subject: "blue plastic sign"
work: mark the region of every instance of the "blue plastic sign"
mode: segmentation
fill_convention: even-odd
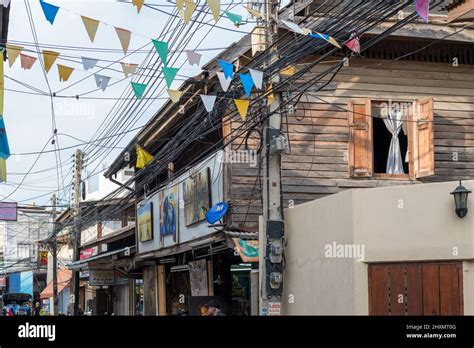
[[[206,215],[207,222],[211,224],[215,223],[224,217],[228,210],[228,204],[225,202],[220,202],[213,206],[209,209]]]

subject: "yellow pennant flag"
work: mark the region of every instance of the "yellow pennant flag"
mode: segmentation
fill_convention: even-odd
[[[137,13],[140,13],[141,9],[144,4],[144,0],[132,0],[133,5],[137,7]]]
[[[193,1],[186,1],[185,3],[185,7],[183,17],[183,19],[185,23],[189,23],[190,20],[197,6],[197,4],[192,2]]]
[[[63,65],[57,64],[60,81],[67,81],[74,70],[74,68],[68,67]]]
[[[136,166],[139,170],[140,169],[144,168],[147,164],[153,160],[153,156],[148,152],[138,145],[137,144],[136,149],[137,157]]]
[[[129,47],[131,36],[131,32],[125,29],[115,27],[116,32],[118,36],[123,50],[126,55]]]
[[[211,10],[213,16],[215,21],[217,22],[219,18],[220,14],[220,0],[207,0],[208,5]]]
[[[176,0],[176,4],[178,11],[178,12],[182,13],[184,9],[184,0]]]
[[[278,72],[282,75],[287,76],[291,76],[295,74],[296,70],[297,69],[293,66],[289,66],[289,67],[283,69]]]
[[[82,20],[87,32],[91,42],[95,42],[94,41],[98,27],[100,22],[99,21],[85,16],[81,16]]]
[[[234,103],[235,103],[239,113],[244,122],[246,118],[249,105],[249,100],[243,99],[234,99]]]
[[[178,90],[167,89],[167,92],[169,96],[173,103],[177,103],[181,97],[182,96],[182,92]]]
[[[44,65],[46,72],[49,72],[52,66],[56,60],[60,53],[48,50],[44,50],[42,51],[43,57]]]
[[[6,160],[2,158],[0,158],[0,182],[6,182],[7,180],[7,173],[6,164]]]
[[[245,7],[246,9],[249,13],[250,14],[254,17],[259,18],[264,18],[264,14],[249,7]]]
[[[21,46],[19,46],[7,44],[6,46],[7,50],[9,65],[11,68],[14,63],[23,49],[23,47]]]
[[[266,96],[267,97],[268,105],[271,105],[274,101],[273,87],[272,84],[270,84],[264,96]]]

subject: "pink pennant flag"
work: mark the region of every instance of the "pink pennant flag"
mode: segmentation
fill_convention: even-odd
[[[430,0],[415,0],[416,10],[419,16],[426,22],[430,21],[429,20],[429,16]]]
[[[37,59],[37,58],[21,53],[20,52],[21,66],[22,68],[26,70],[29,70],[33,66]]]
[[[360,43],[359,38],[355,32],[353,34],[352,32],[350,39],[345,44],[349,49],[356,53],[360,53],[361,48],[360,47]]]

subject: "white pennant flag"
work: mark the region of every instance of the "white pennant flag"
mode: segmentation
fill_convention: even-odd
[[[255,86],[256,86],[256,88],[260,89],[262,88],[263,80],[263,72],[258,70],[250,69],[249,70]]]
[[[105,91],[111,78],[107,76],[96,74],[95,73],[95,78],[97,87],[102,89],[102,91]]]
[[[233,79],[226,79],[224,72],[216,72],[216,73],[218,77],[222,88],[224,92],[227,92],[228,89],[232,80]]]
[[[83,66],[85,70],[88,70],[94,68],[97,63],[98,63],[98,59],[89,58],[85,57],[81,57]]]
[[[188,62],[191,66],[194,65],[195,65],[199,66],[202,55],[193,51],[187,50],[186,51]]]
[[[305,35],[305,33],[298,25],[298,24],[291,22],[283,20],[280,21],[287,26],[291,31],[304,35]]]
[[[10,0],[0,0],[0,3],[6,8],[9,6],[10,2]]]
[[[213,110],[216,99],[216,96],[208,95],[200,95],[206,110],[209,112],[210,112]]]

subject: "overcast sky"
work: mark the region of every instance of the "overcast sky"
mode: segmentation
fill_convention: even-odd
[[[48,204],[52,193],[58,186],[56,169],[28,175],[23,184],[15,193],[6,199],[21,181],[38,156],[17,154],[41,151],[52,134],[52,119],[50,96],[24,94],[8,90],[31,91],[8,78],[19,80],[48,93],[48,88],[39,59],[30,70],[22,70],[19,57],[11,69],[5,61],[5,99],[4,116],[12,155],[7,162],[8,174],[8,184],[0,184],[0,199],[25,203]],[[132,34],[129,52],[147,44],[147,50],[152,48],[149,38],[155,37],[161,33],[168,15],[143,6],[139,15],[131,3],[109,0],[98,1],[86,0],[81,1],[51,0],[49,2],[60,7],[53,26],[46,20],[38,1],[31,0],[30,4],[40,47],[46,44],[81,47],[97,50],[101,48],[121,50],[121,45],[113,27],[115,26],[130,30]],[[87,142],[116,102],[104,99],[84,100],[54,98],[58,133],[70,135]],[[80,63],[57,59],[57,63],[77,68],[67,82],[60,82],[56,63],[47,75],[51,90],[59,95],[72,96],[95,90],[96,85],[93,73],[100,69],[85,71]],[[8,39],[10,43],[25,42],[25,49],[35,51],[33,36],[23,0],[12,0]],[[130,79],[117,83],[123,76],[119,63],[110,67],[118,71],[104,70],[98,73],[112,77],[110,84],[116,83],[104,92],[96,90],[87,97],[116,98],[129,87]],[[215,27],[198,48],[226,47],[240,38],[243,34],[221,29]],[[123,52],[105,52],[52,48],[71,59],[80,62],[80,56],[115,61],[123,58]],[[84,15],[108,24],[99,26],[94,44],[90,42],[79,15]],[[71,183],[72,156],[76,149],[60,151],[65,186]],[[31,172],[35,172],[57,166],[55,153],[48,153],[41,156]],[[148,110],[140,116],[135,126],[144,125],[164,101],[154,100]],[[210,27],[206,25],[194,33],[193,38],[185,49],[193,49]],[[185,64],[179,73],[178,79],[196,75],[200,71]],[[61,134],[58,141],[61,149],[81,142]],[[169,13],[173,10],[172,3],[162,0],[147,0],[148,4],[166,5],[159,8]],[[128,57],[128,62],[141,64],[147,53],[136,53]],[[221,50],[203,51],[201,66]],[[221,18],[217,25],[232,29],[238,29],[226,18]],[[240,0],[232,11],[248,18]],[[120,149],[116,149],[102,165],[110,164]],[[249,32],[254,24],[240,26],[239,30]],[[124,146],[135,133],[131,133],[119,144]],[[75,86],[69,86],[85,77],[89,77]],[[53,150],[55,146],[48,144],[44,150]],[[223,9],[231,0],[222,0]],[[92,171],[99,162],[85,169]],[[25,52],[29,55],[37,57],[36,52]],[[176,80],[173,87],[177,88],[181,82]],[[102,67],[111,63],[99,62]],[[181,61],[186,56],[183,51]]]

